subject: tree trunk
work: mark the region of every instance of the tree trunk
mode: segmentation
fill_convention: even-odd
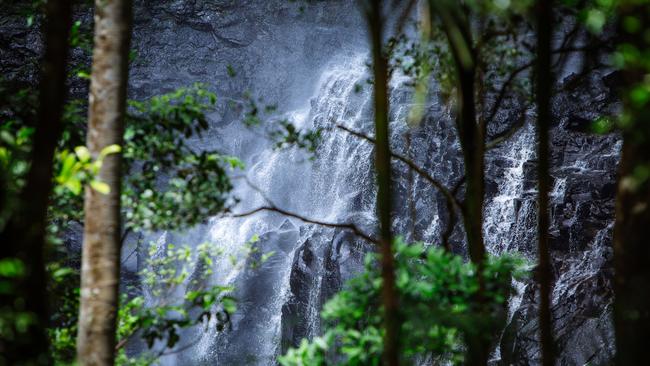
[[[623,129],[623,149],[619,169],[619,175],[614,233],[615,298],[614,305],[614,316],[616,339],[616,364],[620,366],[648,364],[647,352],[650,338],[650,246],[648,242],[650,235],[650,181],[638,172],[644,172],[650,165],[650,107],[647,102],[639,103],[632,91],[648,87],[644,77],[650,71],[648,65],[628,61],[623,71],[626,88],[623,98],[624,116],[627,122]],[[643,31],[650,26],[650,5],[640,2],[622,1],[619,18],[620,43],[646,53],[650,45]],[[637,32],[627,32],[624,24],[627,19],[637,19],[639,26]],[[643,60],[647,63],[647,55],[643,55]]]
[[[383,361],[385,365],[395,366],[399,365],[399,331],[400,327],[398,311],[398,297],[395,285],[395,268],[392,247],[393,242],[391,217],[392,203],[391,178],[391,161],[389,141],[389,128],[388,67],[388,63],[383,48],[384,19],[382,13],[383,5],[381,0],[373,0],[370,5],[368,16],[372,48],[374,84],[374,111],[376,144],[375,149],[375,165],[378,187],[377,201],[380,226],[380,244],[382,281],[382,301],[384,309],[385,332],[384,339]]]
[[[554,360],[551,309],[551,262],[548,244],[549,220],[549,192],[550,188],[549,163],[549,133],[551,117],[551,94],[553,83],[553,77],[551,67],[551,41],[553,16],[551,0],[539,0],[537,6],[537,62],[536,73],[537,123],[538,145],[538,268],[540,291],[539,322],[542,356],[542,366],[554,366]]]
[[[650,235],[650,187],[647,183],[635,190],[626,187],[626,180],[640,164],[650,164],[650,148],[625,140],[620,164],[618,194],[616,206],[616,217],[614,233],[615,277],[615,300],[614,307],[616,342],[616,364],[620,366],[641,365],[647,362],[647,351],[650,334],[650,248],[647,239]]]
[[[11,365],[45,365],[50,363],[46,330],[49,320],[49,312],[47,306],[45,264],[44,254],[45,244],[45,231],[47,224],[47,209],[52,188],[53,158],[55,149],[62,130],[62,116],[66,93],[66,64],[69,48],[68,38],[71,25],[71,14],[72,2],[68,0],[51,0],[46,3],[44,28],[45,52],[42,64],[37,122],[31,155],[31,166],[15,212],[11,217],[0,236],[0,259],[16,258],[25,265],[25,276],[16,280],[14,293],[1,295],[2,304],[13,304],[12,311],[29,314],[35,318],[25,332],[12,339],[0,339],[0,363],[4,362]]]
[[[472,263],[476,266],[479,286],[477,302],[483,304],[485,300],[484,296],[485,290],[483,274],[486,254],[483,233],[484,176],[485,127],[477,121],[476,112],[476,74],[477,56],[474,48],[469,21],[461,6],[454,2],[442,2],[438,3],[432,0],[430,9],[438,14],[431,14],[441,19],[455,64],[458,81],[458,98],[456,112],[456,126],[463,156],[466,187],[465,198],[463,206],[463,222],[466,233],[469,256]],[[483,366],[487,364],[491,347],[491,337],[482,327],[478,326],[466,336],[468,351],[467,365]]]
[[[458,120],[457,125],[461,147],[463,152],[466,182],[466,189],[463,220],[466,231],[470,260],[476,266],[479,285],[478,302],[485,303],[484,294],[485,290],[483,274],[486,254],[483,235],[484,170],[484,159],[485,143],[483,131],[477,123],[475,105],[475,68],[463,68],[458,60],[457,62],[459,77],[459,99]],[[477,329],[468,336],[468,365],[477,366],[487,365],[491,348],[490,336],[484,333],[482,329]]]
[[[120,204],[121,182],[121,154],[112,154],[105,157],[98,179],[110,185],[110,192],[104,195],[87,186],[85,194],[85,211],[80,310],[77,346],[77,357],[80,365],[110,365],[114,364],[115,332],[118,301],[121,241]],[[114,144],[122,145],[124,126],[132,9],[130,0],[95,0],[95,11],[94,47],[89,102],[89,116],[87,142],[91,154],[96,157],[105,147]]]

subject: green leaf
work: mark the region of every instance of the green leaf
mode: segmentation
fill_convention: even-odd
[[[271,257],[275,254],[275,251],[270,251],[270,252],[263,254],[260,260],[260,264],[262,264],[264,263]]]
[[[80,194],[82,190],[82,186],[81,182],[77,179],[73,178],[69,179],[64,182],[64,186],[70,190],[74,195],[78,195]]]
[[[63,159],[62,167],[57,178],[59,183],[64,184],[72,177],[73,172],[73,168],[76,162],[75,155],[69,154],[66,150],[60,155]]]
[[[106,146],[106,147],[102,149],[98,157],[98,160],[103,160],[107,155],[112,154],[119,153],[121,152],[121,148],[118,144],[114,144],[112,145]]]
[[[77,70],[76,76],[82,79],[86,80],[90,80],[91,76],[89,72],[85,70],[79,70],[78,72]]]
[[[91,155],[88,149],[84,146],[76,146],[74,150],[78,158],[81,162],[86,162],[90,160],[91,159]]]
[[[19,277],[23,275],[25,271],[25,267],[21,260],[14,258],[8,258],[0,260],[0,277]]]
[[[73,269],[69,267],[61,267],[63,268],[59,268],[52,273],[52,277],[56,280],[61,280],[62,278],[74,273]]]
[[[224,309],[227,313],[231,314],[235,313],[237,308],[235,300],[229,297],[224,297],[222,300],[222,305]]]
[[[93,189],[102,194],[106,194],[110,193],[110,186],[107,184],[103,182],[96,180],[91,180],[90,185]]]

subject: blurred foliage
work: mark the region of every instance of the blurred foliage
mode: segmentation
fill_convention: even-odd
[[[139,274],[143,284],[150,287],[149,301],[145,300],[145,295],[130,297],[123,293],[119,310],[116,339],[118,351],[116,365],[149,365],[156,362],[160,356],[172,351],[180,342],[180,332],[184,329],[201,326],[206,330],[211,327],[219,331],[226,330],[230,323],[230,317],[236,310],[236,300],[229,294],[235,289],[227,286],[216,286],[202,287],[212,274],[211,270],[201,270],[201,268],[210,269],[212,264],[222,254],[212,243],[203,243],[194,252],[189,246],[177,247],[170,245],[160,248],[151,243],[144,268]],[[75,282],[75,272],[68,268],[62,267],[53,272],[54,281],[72,291],[61,297],[66,303],[57,311],[55,321],[59,324],[49,329],[54,359],[58,365],[68,365],[74,361],[79,291],[77,286],[65,286],[64,282]],[[143,340],[149,351],[134,355],[127,355],[125,348],[126,343],[137,338]],[[178,297],[170,296],[177,292],[184,292],[184,296]],[[190,279],[189,273],[194,268],[198,269]]]
[[[30,325],[35,323],[37,320],[33,314],[24,310],[25,306],[25,299],[17,298],[13,304],[7,303],[0,304],[0,338],[8,340],[13,340],[21,336],[21,333],[25,333]],[[15,292],[15,285],[18,279],[24,276],[26,271],[24,263],[17,259],[11,258],[0,259],[0,295],[7,295]],[[0,362],[3,362],[3,357],[0,357]]]
[[[398,291],[402,324],[400,338],[404,363],[408,364],[431,357],[439,361],[463,364],[464,337],[478,334],[495,342],[499,331],[505,323],[507,301],[513,290],[512,279],[523,279],[526,268],[522,259],[512,254],[489,258],[485,267],[485,298],[479,301],[478,294],[479,285],[475,267],[461,257],[434,247],[425,247],[422,243],[408,244],[397,238],[394,248],[396,261],[396,283]],[[314,338],[310,343],[304,339],[298,348],[291,349],[278,359],[283,366],[338,364],[343,365],[380,365],[383,333],[380,294],[382,281],[377,254],[368,254],[365,263],[365,270],[357,277],[347,282],[343,289],[326,303],[321,314],[325,323],[323,336]]]
[[[50,248],[48,271],[50,281],[48,289],[55,307],[49,332],[55,359],[62,364],[72,361],[75,355],[76,321],[78,309],[79,272],[68,265],[74,261],[61,245],[64,233],[73,221],[83,225],[83,187],[87,185],[104,194],[111,188],[95,178],[106,155],[122,152],[127,173],[122,195],[126,230],[181,229],[201,222],[223,210],[232,188],[228,173],[243,166],[238,159],[222,155],[213,150],[196,151],[187,140],[199,138],[208,128],[206,113],[211,112],[217,97],[198,84],[144,101],[130,101],[124,146],[109,146],[94,158],[84,145],[86,107],[82,101],[72,101],[65,108],[64,131],[55,156],[55,186],[49,211],[49,241],[57,246]],[[216,319],[217,330],[225,329],[231,313],[235,311],[234,300],[226,294],[233,289],[216,286],[212,288],[189,291],[179,304],[160,304],[154,307],[144,303],[141,297],[124,299],[120,314],[120,335],[126,328],[147,339],[150,345],[161,342],[171,349],[178,341],[178,330]],[[9,96],[0,107],[3,122],[0,126],[0,166],[2,173],[2,196],[7,198],[0,210],[0,228],[12,212],[11,199],[24,187],[34,129],[35,100],[33,90],[27,87],[13,94],[11,84],[3,81],[0,85],[0,93]],[[1,308],[0,327],[2,337],[18,336],[31,320],[30,314],[20,311],[22,299],[17,299],[15,305]],[[149,263],[162,272],[150,269],[141,273],[144,282],[156,278],[155,284],[180,286],[185,279],[185,273],[169,273],[170,266],[179,266],[180,257],[171,256],[158,263]],[[0,265],[0,290],[10,294],[13,276],[20,276],[20,263],[3,261]],[[202,245],[197,254],[205,275],[211,274],[214,253],[207,253]],[[127,357],[122,350],[118,358],[121,364],[146,364],[155,359],[149,354],[136,359]],[[184,309],[201,309],[198,315]]]
[[[621,72],[625,85],[621,90],[624,108],[620,116],[609,121],[609,126],[614,126],[622,131],[627,149],[636,148],[639,153],[635,156],[628,156],[627,159],[636,159],[634,168],[627,171],[625,176],[621,177],[619,190],[630,192],[641,192],[650,182],[650,167],[642,155],[650,141],[650,116],[648,112],[650,105],[650,30],[648,26],[650,22],[650,7],[647,2],[636,0],[601,0],[601,8],[608,10],[614,5],[618,6],[620,21],[620,40],[612,57],[613,65]]]
[[[74,153],[67,150],[60,152],[58,158],[60,165],[58,173],[55,177],[56,186],[54,190],[68,189],[73,195],[80,195],[84,186],[88,185],[93,189],[103,194],[108,194],[110,191],[110,186],[96,178],[102,166],[103,160],[107,155],[121,153],[121,147],[117,145],[109,145],[103,149],[97,157],[93,159],[88,149],[84,146],[78,146],[74,148]]]
[[[222,155],[216,150],[207,149],[198,151],[190,145],[188,139],[201,137],[208,129],[207,113],[211,112],[217,97],[199,83],[189,88],[182,88],[170,93],[155,97],[143,102],[130,101],[131,111],[127,119],[124,155],[127,174],[122,202],[126,217],[126,228],[138,230],[174,230],[198,224],[222,211],[232,188],[228,173],[235,169],[243,168],[243,164],[236,158]]]
[[[279,118],[275,115],[277,111],[277,105],[273,104],[265,104],[261,98],[255,99],[249,91],[243,94],[243,101],[239,102],[231,102],[230,107],[236,110],[241,110],[242,114],[242,123],[249,128],[262,128],[265,133],[264,137],[273,143],[274,148],[279,149],[286,149],[294,147],[307,151],[310,155],[310,159],[314,159],[319,145],[322,140],[322,136],[323,128],[300,128],[292,121],[286,118]],[[228,71],[231,76],[235,75],[234,71],[230,72],[231,66]]]

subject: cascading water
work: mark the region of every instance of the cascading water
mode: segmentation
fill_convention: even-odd
[[[278,150],[267,144],[241,157],[249,168],[246,173],[248,184],[242,181],[234,195],[244,199],[236,208],[239,213],[270,204],[306,217],[334,223],[354,221],[358,225],[370,228],[374,217],[374,203],[364,191],[372,191],[371,158],[371,147],[354,140],[353,136],[332,129],[337,122],[359,129],[369,126],[362,120],[368,116],[368,91],[359,91],[357,85],[364,82],[367,76],[364,56],[355,54],[333,62],[325,69],[314,94],[307,106],[287,114],[294,124],[306,128],[318,127],[330,129],[318,150],[316,160],[312,163],[306,154],[298,149]],[[235,285],[239,308],[233,319],[233,330],[221,334],[211,331],[199,335],[200,340],[195,347],[178,355],[168,357],[164,360],[168,365],[183,362],[198,363],[271,365],[280,351],[283,305],[289,301],[290,279],[298,251],[307,242],[318,255],[310,266],[319,268],[306,296],[305,336],[314,336],[319,330],[319,315],[324,246],[333,240],[337,232],[332,229],[306,224],[297,219],[285,217],[273,212],[262,212],[244,218],[214,218],[207,226],[205,238],[192,237],[194,243],[210,242],[230,254],[238,255],[238,265],[234,265],[227,259],[215,264],[218,273],[210,280],[215,284]],[[246,266],[245,246],[254,235],[260,236],[259,246],[262,252],[275,252],[260,268],[251,269]],[[235,145],[248,143],[234,140]]]
[[[223,88],[225,64],[215,67],[213,46],[228,64],[234,60],[250,67],[240,77],[286,106],[282,116],[302,128],[324,127],[324,138],[313,161],[300,149],[277,150],[256,131],[248,130],[225,112],[214,116],[212,138],[225,153],[239,157],[247,164],[246,179],[236,179],[234,195],[242,199],[234,212],[246,212],[272,203],[278,207],[312,219],[336,223],[353,223],[370,234],[376,229],[374,178],[372,168],[372,145],[336,128],[338,123],[372,135],[371,94],[367,82],[367,48],[362,21],[347,2],[317,5],[311,14],[319,24],[289,15],[292,10],[259,7],[258,2],[243,2],[233,30],[215,25],[210,15],[228,11],[197,2],[193,11],[173,1],[156,7],[135,38],[145,52],[165,54],[161,61],[134,73],[133,91],[146,94],[148,87],[173,82],[181,85],[213,75],[211,81]],[[182,335],[184,342],[198,341],[194,346],[162,358],[165,365],[274,365],[276,356],[301,339],[320,333],[320,307],[345,281],[361,269],[363,255],[372,248],[346,230],[313,225],[272,212],[262,212],[242,218],[214,217],[207,225],[181,234],[168,233],[158,241],[197,245],[208,241],[228,254],[214,266],[215,273],[206,284],[233,284],[238,304],[232,330],[221,333],[196,329]],[[612,196],[610,189],[618,154],[616,137],[586,137],[567,128],[573,115],[590,117],[595,102],[575,103],[576,95],[562,95],[556,105],[558,120],[554,129],[552,213],[552,245],[556,276],[553,301],[559,347],[565,365],[611,359],[609,311],[610,294],[607,273],[611,238]],[[490,151],[486,158],[485,238],[490,254],[518,251],[534,263],[536,257],[535,152],[534,131],[530,121],[502,147]],[[391,144],[394,150],[409,156],[437,179],[452,186],[462,175],[462,164],[450,114],[434,95],[427,103],[423,125],[410,129],[412,140],[410,148],[405,144],[406,120],[413,99],[403,77],[395,77],[391,85]],[[444,202],[433,188],[416,174],[409,184],[404,166],[396,163],[395,193],[402,204],[396,205],[395,232],[436,244],[446,223]],[[495,356],[507,364],[536,364],[536,290],[531,280],[515,284],[520,293],[510,301],[510,319]],[[262,253],[275,252],[260,268],[250,268],[245,246],[255,234],[261,238],[257,244]],[[602,101],[606,90],[596,77],[588,89]],[[214,47],[215,36],[204,29],[223,30],[228,43]],[[190,65],[178,75],[171,75],[168,68],[179,63]],[[409,197],[414,202],[415,223],[406,208]],[[451,239],[461,244],[462,231],[456,230]],[[163,29],[163,42],[157,43],[159,32],[150,30]],[[232,90],[225,87],[218,92],[227,96]],[[156,75],[154,81],[139,75]],[[582,337],[591,331],[598,337]],[[231,264],[230,254],[238,260]]]
[[[352,222],[370,234],[376,227],[371,145],[334,127],[339,123],[372,135],[371,102],[365,63],[368,47],[364,21],[355,1],[333,0],[308,3],[273,0],[155,1],[135,0],[133,44],[138,56],[131,64],[129,79],[129,97],[143,99],[197,82],[205,82],[224,101],[210,117],[211,127],[206,139],[189,142],[198,150],[206,146],[243,159],[248,167],[245,174],[255,188],[236,178],[234,195],[243,199],[236,212],[246,212],[267,203],[257,187],[279,207],[313,219],[331,222]],[[231,331],[206,333],[201,328],[182,334],[180,346],[195,344],[191,347],[163,357],[164,365],[270,365],[285,348],[320,332],[319,311],[323,303],[360,269],[364,253],[372,248],[345,230],[312,225],[271,212],[240,218],[213,218],[205,225],[180,233],[166,233],[150,237],[157,250],[132,256],[130,249],[125,247],[122,283],[139,287],[134,275],[149,254],[164,257],[168,243],[198,245],[207,241],[225,251],[224,258],[214,265],[214,275],[204,284],[234,284],[239,302]],[[553,101],[551,174],[553,178],[550,242],[554,278],[553,301],[554,331],[560,365],[609,365],[613,357],[611,236],[620,135],[593,136],[588,124],[599,116],[618,114],[617,74],[598,69],[582,82],[571,77],[575,64],[558,75],[559,91]],[[501,147],[489,151],[486,158],[485,238],[491,254],[517,250],[534,263],[536,258],[535,149],[531,115],[525,127]],[[409,157],[438,180],[452,186],[464,173],[451,117],[432,90],[422,125],[408,129],[404,121],[412,103],[409,88],[401,86],[401,76],[393,81],[391,97],[391,148]],[[248,89],[279,105],[280,113],[301,127],[326,127],[325,138],[314,161],[300,150],[277,151],[256,131],[247,130],[238,122],[239,114],[224,107]],[[396,163],[395,193],[400,204],[395,205],[395,233],[436,244],[446,223],[444,199],[416,173],[410,183],[403,165]],[[495,354],[501,364],[534,365],[539,364],[539,344],[537,338],[537,293],[534,271],[529,281],[515,284],[521,293],[510,301],[510,317]],[[26,30],[24,16],[2,14],[0,52],[15,59],[0,65],[3,74],[12,77],[42,51],[36,26]],[[262,253],[276,252],[261,268],[251,269],[245,245],[255,234],[260,236],[259,247]],[[454,251],[464,253],[462,230],[456,228],[451,237]],[[82,96],[86,89],[81,80],[73,81],[70,95]],[[72,235],[67,244],[72,252],[81,248],[79,235]],[[509,123],[499,117],[488,130],[503,130]],[[92,23],[92,12],[79,8],[84,25]],[[145,288],[141,290],[152,307],[160,301]],[[516,114],[518,105],[506,105],[502,117]],[[87,61],[84,55],[71,55],[80,65]],[[405,144],[404,133],[412,133],[410,147]],[[183,287],[172,295],[181,298]]]

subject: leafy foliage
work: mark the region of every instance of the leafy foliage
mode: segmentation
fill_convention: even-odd
[[[485,298],[478,299],[479,284],[474,265],[464,261],[462,257],[446,252],[439,248],[426,248],[420,243],[408,245],[399,239],[395,243],[396,266],[396,283],[399,294],[400,314],[402,319],[401,338],[404,361],[411,364],[418,357],[432,357],[458,364],[463,362],[464,336],[481,334],[491,340],[505,322],[506,302],[512,291],[511,280],[523,278],[523,262],[520,258],[510,255],[489,258],[485,267]],[[283,366],[336,364],[349,365],[380,365],[382,348],[382,310],[380,300],[381,278],[377,254],[369,254],[366,259],[365,272],[348,282],[345,288],[324,305],[322,316],[326,324],[324,336],[315,338],[311,342],[303,341],[298,348],[290,350],[278,360]]]
[[[93,159],[88,149],[84,146],[79,146],[74,149],[74,154],[65,149],[59,154],[60,167],[59,172],[55,179],[57,189],[68,189],[75,195],[79,195],[86,184],[102,194],[108,194],[111,188],[105,183],[100,181],[95,177],[99,174],[104,158],[108,155],[118,153],[122,150],[119,145],[111,145],[106,147],[102,150],[97,158]]]
[[[213,327],[218,331],[225,331],[230,323],[230,317],[237,309],[235,300],[230,294],[234,288],[227,286],[211,286],[207,288],[201,287],[212,274],[212,265],[217,258],[223,254],[213,244],[203,243],[193,252],[189,246],[176,247],[167,244],[166,250],[160,253],[155,245],[151,243],[145,267],[139,274],[144,284],[150,286],[154,301],[146,301],[144,296],[129,297],[122,294],[118,317],[118,324],[116,337],[118,353],[116,364],[121,365],[150,365],[166,352],[178,345],[181,330],[198,326]],[[49,329],[54,357],[58,364],[70,364],[75,358],[75,340],[77,329],[76,317],[79,295],[77,273],[64,266],[52,271],[54,280],[61,284],[68,282],[77,283],[74,287],[70,287],[58,312],[55,321],[60,324]],[[133,339],[143,339],[151,351],[133,356],[127,355],[124,346]],[[174,292],[185,291],[185,295],[179,298],[171,296]],[[189,274],[192,268],[196,269],[195,275],[190,277]]]
[[[24,310],[25,304],[19,299],[12,304],[4,303],[0,306],[0,337],[5,340],[12,340],[21,336],[28,328],[32,324],[37,321],[33,314]],[[16,291],[15,285],[18,279],[24,276],[26,271],[24,263],[18,259],[12,258],[0,259],[0,295],[9,295]],[[0,362],[5,360],[0,356]]]
[[[147,304],[143,295],[129,299],[123,295],[118,318],[118,345],[123,345],[136,334],[145,341],[150,350],[157,344],[161,344],[158,351],[137,356],[150,360],[155,360],[167,350],[175,347],[180,340],[179,330],[200,325],[214,326],[217,331],[224,331],[229,325],[230,317],[236,310],[236,300],[228,294],[235,289],[228,286],[211,286],[203,290],[202,286],[212,274],[212,263],[222,254],[213,244],[205,243],[197,247],[194,253],[189,246],[176,247],[168,244],[162,253],[154,244],[150,245],[146,266],[140,273],[143,282],[157,301]],[[178,298],[170,295],[183,290],[186,294],[175,302],[169,301]],[[190,277],[191,268],[196,268],[195,275]]]
[[[236,158],[223,156],[214,150],[195,151],[189,145],[186,139],[200,137],[208,128],[206,113],[211,112],[217,97],[200,84],[196,84],[189,88],[180,88],[173,92],[152,98],[143,102],[132,101],[125,134],[124,160],[129,173],[126,179],[122,203],[126,212],[127,228],[148,230],[177,229],[196,224],[222,211],[232,187],[228,174],[229,169],[243,168],[243,164]]]
[[[64,117],[64,131],[55,156],[55,187],[49,211],[50,243],[61,243],[61,233],[74,221],[83,224],[83,205],[82,188],[87,185],[105,194],[111,188],[95,178],[106,155],[123,152],[126,168],[133,173],[126,178],[122,198],[125,203],[126,227],[131,230],[175,229],[196,224],[222,210],[232,187],[228,175],[229,170],[243,167],[238,159],[221,155],[215,150],[196,151],[191,148],[186,139],[200,137],[208,128],[206,114],[212,110],[217,96],[197,84],[140,102],[131,101],[124,146],[109,146],[94,158],[83,145],[85,130],[85,104],[81,101],[72,101],[66,107]],[[145,304],[143,297],[123,298],[119,314],[119,342],[136,335],[143,337],[149,345],[163,344],[165,350],[173,347],[179,342],[179,329],[205,324],[213,324],[219,331],[225,330],[236,307],[234,299],[228,295],[232,288],[219,286],[203,288],[198,285],[201,276],[211,276],[217,254],[205,243],[192,255],[187,247],[175,249],[168,257],[154,259],[141,275],[144,281],[165,285],[166,292],[185,286],[196,286],[178,303]],[[1,83],[0,91],[6,91],[8,96],[0,111],[7,122],[0,126],[0,159],[4,197],[14,197],[24,185],[24,177],[29,167],[35,98],[28,88],[19,93],[9,93],[11,87]],[[68,364],[74,359],[79,289],[79,271],[68,266],[75,261],[67,252],[50,252],[48,291],[53,295],[55,310],[49,330],[54,359],[59,364]],[[16,306],[1,310],[0,329],[4,338],[14,335],[33,320]],[[117,360],[122,365],[150,364],[158,357],[155,352],[133,357],[127,356],[121,347]],[[0,288],[11,292],[12,277],[8,274],[20,275],[19,271],[9,271],[11,262],[3,263],[0,269]],[[0,225],[11,212],[11,206],[3,201]],[[198,265],[202,270],[190,279],[188,273],[190,265]]]
[[[322,139],[322,128],[306,129],[299,128],[292,122],[287,119],[281,118],[273,117],[273,113],[277,112],[277,105],[271,104],[262,106],[257,103],[263,100],[256,101],[250,93],[244,93],[244,108],[242,122],[246,127],[250,128],[264,126],[266,130],[266,136],[273,144],[276,149],[286,149],[294,146],[309,152],[313,158],[318,146]],[[236,107],[236,102],[231,104]]]

